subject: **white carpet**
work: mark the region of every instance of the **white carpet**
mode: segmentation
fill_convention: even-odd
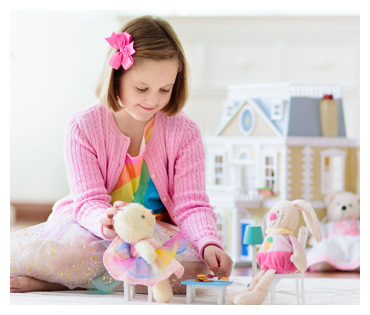
[[[10,293],[10,305],[112,305],[129,304],[133,305],[142,304],[159,304],[155,302],[149,303],[146,295],[140,294],[136,294],[136,300],[125,303],[122,292],[114,292],[107,295],[91,294],[85,291],[58,291],[54,292]],[[360,305],[360,279],[317,278],[306,278],[304,282],[306,303],[312,305]],[[200,305],[205,304],[216,304],[217,296],[217,292],[213,290],[202,290],[197,292],[197,297],[194,304]],[[250,277],[234,277],[230,278],[234,283],[228,287],[228,293],[236,290],[240,290],[250,282]],[[295,279],[282,279],[277,287],[277,291],[295,292]],[[296,296],[281,294],[277,294],[276,299],[276,304],[297,304]],[[170,304],[175,305],[185,304],[185,296],[174,296]]]

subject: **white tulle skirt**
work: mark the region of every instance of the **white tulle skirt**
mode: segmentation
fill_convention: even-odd
[[[122,290],[122,282],[118,282],[109,275],[103,264],[102,258],[105,251],[111,242],[97,237],[77,223],[71,214],[66,216],[53,217],[43,223],[20,230],[11,234],[10,241],[10,276],[14,277],[24,275],[49,282],[61,284],[71,289],[80,288],[100,289],[105,286],[109,290]],[[184,294],[185,288],[179,283],[186,279],[195,278],[198,273],[208,273],[209,269],[201,260],[197,249],[189,245],[189,249],[175,257],[184,266],[185,271],[182,277],[178,278],[173,275],[169,279],[175,294]],[[179,231],[178,227],[165,222],[157,221],[153,237],[160,244],[164,243]]]

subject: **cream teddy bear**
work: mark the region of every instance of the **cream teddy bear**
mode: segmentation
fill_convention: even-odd
[[[153,288],[153,297],[158,302],[167,303],[171,301],[173,295],[171,286],[168,278],[174,273],[179,278],[183,275],[184,269],[182,265],[172,257],[186,250],[188,244],[181,231],[159,248],[152,236],[154,231],[155,221],[155,217],[150,210],[139,204],[133,202],[127,206],[123,207],[114,215],[113,221],[113,225],[116,232],[118,234],[106,251],[103,257],[103,261],[106,268],[112,277],[117,280],[126,281],[131,284],[141,284]]]
[[[348,191],[344,191],[325,195],[324,202],[327,209],[327,214],[321,223],[321,228],[323,232],[323,241],[317,244],[314,240],[310,240],[311,248],[307,249],[307,254],[308,266],[310,270],[315,271],[346,270],[358,270],[360,267],[360,204],[358,195]]]
[[[307,266],[306,256],[303,245],[292,235],[298,224],[299,216],[299,211],[301,211],[306,224],[308,228],[317,240],[321,241],[321,233],[318,219],[315,212],[310,203],[303,200],[296,200],[294,201],[279,201],[267,214],[265,238],[257,254],[257,260],[261,269],[255,276],[247,289],[240,291],[231,293],[225,297],[226,301],[232,304],[242,305],[253,304],[261,304],[267,296],[269,287],[274,277],[275,273],[292,273],[298,271],[305,271]]]

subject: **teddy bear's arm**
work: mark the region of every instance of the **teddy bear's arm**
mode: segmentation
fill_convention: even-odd
[[[156,259],[157,258],[157,254],[151,243],[145,240],[143,240],[136,243],[135,247],[140,256],[141,257],[149,264],[153,263]]]

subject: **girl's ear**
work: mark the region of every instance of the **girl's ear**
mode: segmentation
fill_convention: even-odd
[[[294,206],[298,209],[302,211],[302,214],[305,222],[308,228],[318,242],[322,241],[322,236],[320,226],[320,224],[315,211],[310,203],[304,200],[299,199],[293,201]]]

